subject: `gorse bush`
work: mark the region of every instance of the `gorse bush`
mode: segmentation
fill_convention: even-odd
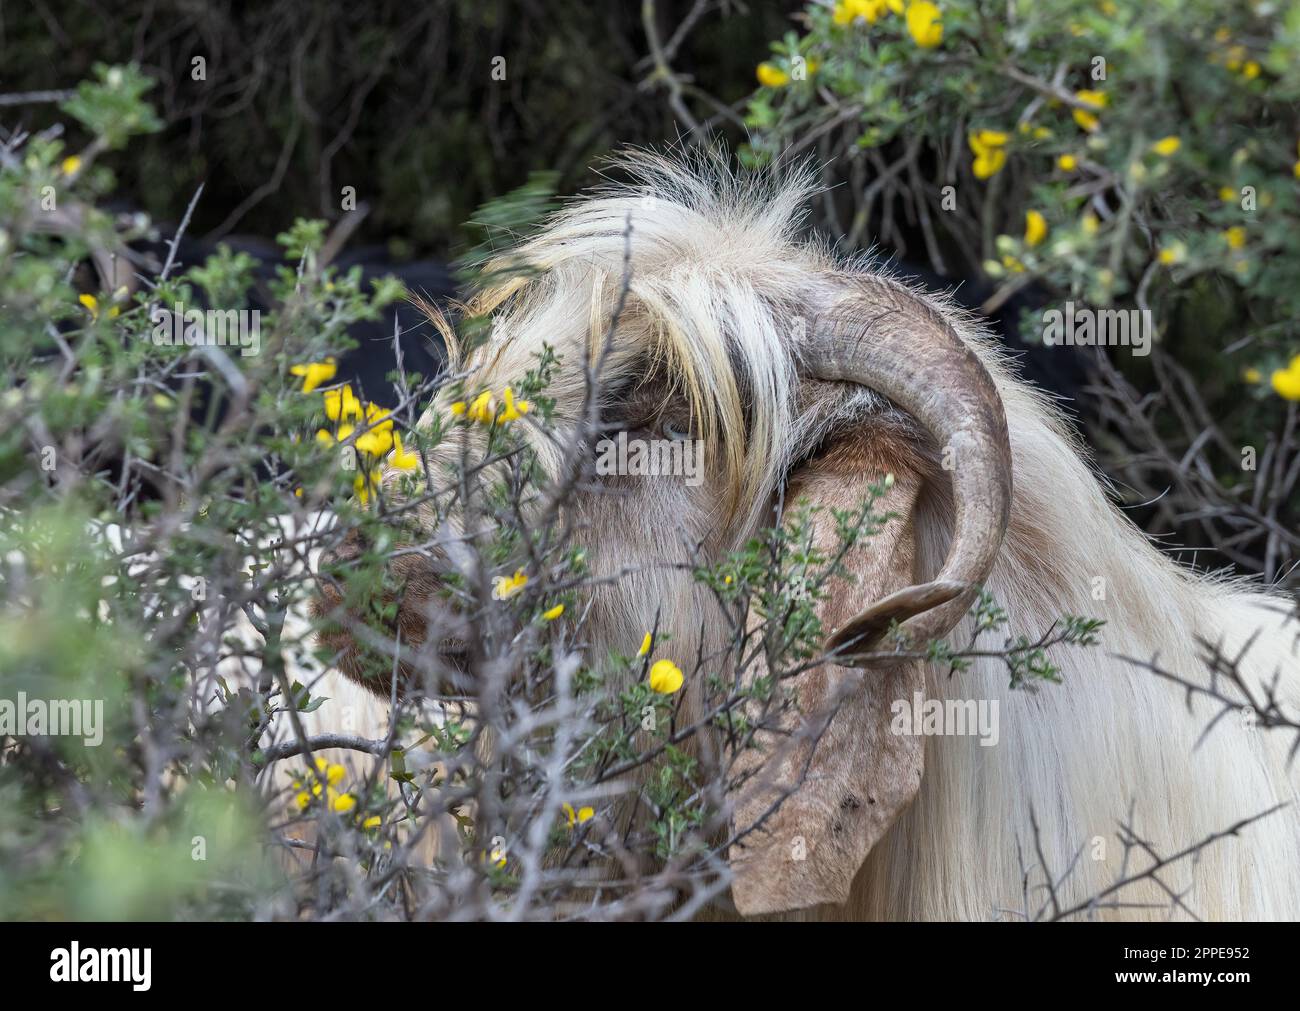
[[[1289,533],[1243,541],[1242,500],[1271,503],[1281,528],[1294,531],[1300,518],[1295,482],[1283,476],[1296,453],[1292,431],[1300,381],[1300,127],[1294,115],[1300,87],[1300,5],[1293,3],[1224,4],[1186,0],[1131,4],[1099,0],[1050,0],[1010,7],[969,0],[933,3],[898,0],[840,0],[807,5],[801,27],[774,44],[746,116],[753,135],[744,157],[761,164],[811,152],[822,164],[830,190],[815,210],[820,223],[849,250],[877,244],[926,262],[953,279],[985,277],[997,287],[984,304],[990,310],[1018,295],[1025,341],[1041,344],[1050,335],[1045,312],[1077,306],[1150,310],[1158,350],[1150,361],[1117,347],[1100,355],[1106,395],[1091,434],[1139,504],[1174,489],[1151,525],[1189,542],[1229,543],[1228,561],[1271,578],[1288,575],[1299,544]],[[1189,518],[1208,495],[1214,517],[1203,524]],[[1133,388],[1154,385],[1161,391],[1148,403]],[[1212,439],[1196,439],[1206,423],[1216,425]],[[1257,465],[1265,455],[1283,471]]]
[[[221,882],[194,910],[246,913],[271,878],[254,832],[264,807],[230,781],[254,770],[250,749],[274,714],[279,689],[252,690],[273,668],[236,627],[246,620],[297,662],[311,649],[307,640],[279,637],[286,610],[301,596],[305,569],[290,562],[311,538],[289,539],[278,517],[338,496],[345,511],[353,478],[321,455],[308,435],[314,407],[286,394],[299,385],[287,356],[344,347],[346,326],[404,293],[394,281],[363,292],[356,272],[342,276],[316,259],[324,228],[305,222],[280,238],[295,263],[273,285],[274,310],[261,315],[258,345],[209,346],[190,328],[176,342],[157,311],[185,305],[244,309],[252,262],[223,250],[202,264],[136,276],[131,240],[150,235],[143,217],[120,218],[94,209],[114,180],[96,158],[158,122],[142,97],[150,83],[131,67],[103,68],[64,105],[91,139],[75,151],[57,128],[35,136],[9,135],[0,151],[0,344],[6,378],[0,409],[8,425],[0,445],[4,644],[0,672],[5,700],[93,700],[102,710],[93,747],[76,737],[25,736],[6,726],[2,782],[8,799],[0,888],[9,915],[110,917],[176,915],[198,900],[198,886]],[[226,685],[222,674],[247,670],[264,671],[250,683]]]
[[[53,737],[47,724],[0,725],[0,908],[13,917],[658,917],[691,912],[728,886],[723,853],[731,845],[723,797],[757,732],[793,710],[788,680],[823,660],[816,604],[847,576],[836,555],[813,547],[809,510],[793,503],[787,518],[721,563],[693,570],[736,629],[722,655],[685,656],[655,627],[611,658],[583,652],[584,606],[593,587],[583,538],[600,535],[567,522],[565,498],[589,470],[598,417],[560,424],[547,391],[565,363],[548,350],[506,389],[480,390],[472,375],[394,375],[399,404],[382,410],[337,378],[348,326],[407,294],[391,278],[369,285],[328,263],[328,226],[302,220],[277,237],[284,254],[264,311],[249,308],[254,261],[224,248],[200,264],[148,264],[129,244],[153,233],[149,221],[95,211],[114,184],[99,155],[156,126],[145,78],[133,67],[106,67],[63,106],[91,139],[74,150],[61,129],[5,137],[0,156],[0,622],[0,699],[77,704],[81,732]],[[465,558],[436,591],[466,621],[460,666],[441,664],[400,624],[402,558],[446,523],[464,532]],[[1014,685],[1053,680],[1049,648],[1093,643],[1097,624],[1077,617],[1018,638],[1001,636],[1008,617],[987,597],[977,607],[980,635],[1000,638]],[[349,712],[320,688],[342,632],[359,644],[355,675],[388,690],[393,706],[386,737],[371,740],[348,732]],[[548,202],[540,180],[477,216],[482,225],[520,231]],[[890,518],[873,510],[888,478],[858,508],[833,516],[842,546],[870,537]],[[545,433],[567,449],[558,477],[543,469],[526,432]],[[960,667],[966,650],[933,643],[912,654]],[[440,385],[456,393],[448,415],[417,422]],[[680,703],[687,681],[701,686],[700,719],[684,722]],[[234,332],[180,311],[232,313]],[[463,320],[461,340],[487,340],[482,320]],[[343,733],[316,733],[315,715],[328,716]]]
[[[1293,109],[1299,95],[1300,6],[1172,2],[1136,6],[1063,0],[1019,7],[1009,23],[980,3],[885,3],[863,0],[808,7],[808,33],[785,38],[757,77],[768,84],[750,103],[749,122],[757,131],[749,157],[761,161],[832,134],[835,155],[858,147],[887,169],[861,199],[847,241],[861,241],[883,205],[907,204],[907,218],[919,223],[933,263],[952,263],[1018,284],[1023,274],[1062,293],[1099,304],[1130,300],[1168,315],[1177,302],[1225,285],[1248,290],[1254,312],[1225,338],[1255,337],[1248,362],[1266,376],[1288,364],[1297,348],[1291,322],[1297,315],[1297,181],[1300,163]],[[918,29],[918,8],[941,30]],[[1295,397],[1294,385],[1281,378],[1275,392]]]

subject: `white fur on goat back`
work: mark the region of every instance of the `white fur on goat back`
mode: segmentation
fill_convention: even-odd
[[[1106,918],[1300,919],[1300,764],[1287,764],[1294,735],[1231,712],[1208,729],[1220,707],[1143,667],[1147,660],[1193,684],[1210,686],[1199,640],[1221,645],[1256,696],[1273,684],[1285,711],[1300,710],[1299,628],[1287,601],[1248,584],[1198,575],[1168,559],[1114,506],[1055,406],[1012,373],[996,343],[944,298],[913,292],[953,327],[992,376],[1006,409],[1015,491],[1006,537],[987,585],[1019,634],[1041,636],[1062,613],[1104,619],[1098,647],[1054,650],[1061,683],[1011,690],[1003,661],[984,658],[950,678],[945,667],[927,671],[927,697],[997,702],[1000,740],[988,747],[975,735],[928,737],[920,793],[870,853],[844,906],[807,909],[796,918],[1005,919],[1069,913]],[[680,376],[680,387],[726,438],[719,463],[730,483],[698,527],[725,514],[732,544],[744,543],[770,515],[771,496],[797,462],[862,402],[848,394],[817,414],[800,401],[798,342],[805,337],[807,299],[867,277],[906,290],[867,259],[845,261],[798,235],[813,176],[797,169],[785,179],[734,176],[718,158],[683,161],[636,154],[627,163],[635,181],[575,202],[515,252],[539,272],[484,294],[476,308],[496,313],[495,339],[453,365],[473,369],[482,388],[498,388],[525,372],[546,343],[571,363],[582,362],[626,295],[631,301],[608,363],[613,380],[635,376],[648,350]],[[693,644],[698,615],[671,577],[646,575],[603,610],[605,626],[590,634],[594,660],[602,649],[627,649],[660,614],[686,622],[672,631],[678,643]],[[937,493],[920,501],[915,517],[919,571],[928,579],[943,563],[952,527],[950,502]],[[622,541],[593,547],[593,569],[599,571],[602,552],[622,565],[638,546],[638,530],[655,532],[648,549],[663,555],[660,525],[643,515]],[[1280,804],[1280,809],[1129,886],[1110,892],[1116,882]],[[581,369],[567,369],[557,379],[556,399],[574,402]],[[947,636],[958,647],[973,634],[969,617]],[[690,517],[670,517],[694,534]],[[625,262],[631,281],[621,292]]]

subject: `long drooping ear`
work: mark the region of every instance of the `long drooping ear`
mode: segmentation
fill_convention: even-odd
[[[797,700],[777,727],[757,734],[758,746],[738,757],[733,802],[733,826],[739,841],[729,851],[735,905],[743,915],[782,912],[824,903],[843,903],[867,854],[919,790],[923,767],[923,737],[890,733],[891,704],[924,689],[922,664],[905,661],[865,670],[826,663],[780,684],[792,687]],[[821,508],[814,513],[816,547],[829,558],[840,545],[832,509],[854,510],[864,501],[871,483],[893,473],[893,484],[876,506],[878,514],[896,513],[879,532],[858,542],[844,560],[854,580],[851,586],[834,579],[819,614],[825,629],[837,629],[879,599],[918,582],[913,517],[922,479],[901,438],[855,434],[842,438],[792,476],[786,501],[805,500]]]

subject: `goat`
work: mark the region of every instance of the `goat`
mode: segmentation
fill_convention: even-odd
[[[604,370],[604,421],[653,438],[689,431],[711,449],[703,483],[616,477],[574,495],[571,508],[598,537],[589,547],[592,573],[608,578],[634,561],[663,561],[671,530],[714,560],[755,536],[779,499],[850,509],[883,474],[894,475],[880,507],[900,517],[846,557],[856,585],[821,605],[833,662],[793,679],[802,715],[748,757],[756,774],[730,797],[734,827],[755,829],[729,853],[738,913],[824,919],[989,919],[1024,909],[1027,866],[1051,881],[1058,911],[1100,893],[1121,875],[1121,847],[1097,847],[1134,811],[1133,832],[1165,856],[1282,803],[1286,806],[1130,887],[1095,914],[1116,918],[1195,914],[1212,919],[1300,918],[1300,815],[1282,736],[1226,719],[1200,739],[1214,708],[1119,657],[1152,658],[1189,680],[1207,680],[1197,638],[1222,645],[1252,687],[1271,684],[1288,707],[1300,703],[1297,626],[1280,599],[1237,580],[1195,574],[1166,559],[1113,504],[1076,439],[1046,396],[1015,377],[995,342],[949,301],[914,289],[863,258],[846,260],[798,235],[813,176],[736,176],[709,157],[686,163],[640,153],[625,160],[633,181],[574,202],[511,255],[535,271],[484,291],[470,308],[493,317],[493,339],[467,354],[447,334],[452,369],[471,372],[475,388],[497,389],[521,377],[546,341],[564,363],[551,388],[557,424],[577,424],[584,398],[583,364],[621,306]],[[984,658],[951,678],[945,665],[879,658],[889,629],[915,643],[946,636],[963,643],[974,634],[970,606],[982,584],[1022,630],[1042,630],[1063,612],[1105,619],[1101,648],[1072,650],[1058,658],[1063,683],[1031,692],[1009,689],[1003,664]],[[713,602],[683,567],[648,564],[592,590],[587,635],[590,662],[633,645],[658,621],[682,655],[709,654],[724,633]],[[920,736],[890,732],[892,704],[920,693],[931,699],[997,700],[1002,718],[999,744],[985,748],[975,736]],[[399,576],[410,581],[397,618],[405,642],[421,642],[439,560],[407,557]],[[355,645],[341,632],[330,638],[345,676],[363,682]],[[553,476],[561,462],[555,442],[531,433],[542,468]],[[451,393],[442,391],[421,424],[447,414]],[[815,520],[819,541],[834,535],[828,507]],[[422,505],[415,522],[428,534],[438,519]],[[387,473],[383,487],[398,497],[400,474]]]

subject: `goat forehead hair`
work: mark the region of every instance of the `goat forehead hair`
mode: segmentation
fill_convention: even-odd
[[[818,434],[797,413],[796,355],[821,306],[852,289],[854,278],[872,277],[904,298],[914,293],[885,266],[870,259],[842,260],[821,244],[800,238],[808,201],[819,185],[810,163],[784,171],[734,172],[719,151],[681,155],[632,152],[617,160],[628,182],[604,185],[555,214],[539,234],[499,256],[494,268],[506,268],[506,279],[479,292],[466,307],[470,314],[493,317],[491,339],[466,354],[445,326],[453,369],[471,372],[470,388],[498,390],[533,369],[544,344],[552,346],[563,362],[550,390],[561,423],[575,420],[584,393],[584,361],[594,360],[618,308],[623,307],[601,381],[608,390],[657,374],[671,380],[661,385],[664,399],[685,397],[728,516],[757,518],[781,474]],[[974,331],[943,298],[923,300],[972,335]],[[444,391],[430,410],[445,411],[451,391]]]
[[[720,158],[706,155],[682,161],[638,152],[620,161],[631,181],[604,187],[559,211],[539,234],[499,257],[500,265],[515,265],[523,270],[478,294],[466,308],[473,314],[493,316],[491,338],[468,355],[451,346],[452,368],[471,372],[470,387],[497,390],[525,375],[546,343],[562,358],[551,388],[560,422],[575,420],[584,393],[584,362],[594,360],[620,304],[622,309],[601,380],[607,390],[656,374],[665,377],[662,397],[685,399],[730,513],[759,509],[793,452],[796,377],[792,349],[801,334],[810,273],[825,274],[834,262],[796,238],[814,177],[804,168],[781,180],[770,174],[734,175]],[[431,409],[444,409],[449,390]]]

